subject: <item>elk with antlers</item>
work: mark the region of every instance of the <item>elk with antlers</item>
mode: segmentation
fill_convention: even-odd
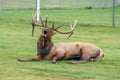
[[[55,33],[56,32],[62,34],[69,34],[68,38],[72,35],[77,22],[77,21],[76,19],[73,25],[69,25],[71,26],[71,30],[67,32],[62,32],[58,30],[58,29],[64,25],[64,23],[59,26],[56,29],[54,26],[54,22],[52,23],[52,27],[48,27],[47,22],[47,16],[46,19],[45,24],[43,21],[41,17],[40,18],[41,23],[34,22],[36,21],[34,19],[36,15],[35,13],[32,18],[32,25],[33,27],[32,32],[32,36],[34,32],[34,27],[36,26],[43,27],[42,30],[42,32],[38,40],[37,45],[37,56],[36,58],[28,59],[24,60],[20,59],[17,61],[28,62],[33,61],[48,60],[52,60],[52,63],[56,63],[57,60],[62,60],[77,59],[77,61],[75,62],[66,62],[69,63],[76,64],[80,63],[84,63],[88,62],[92,60],[97,61],[102,60],[102,59],[104,56],[104,54],[102,50],[98,47],[90,43],[84,42],[76,42],[62,43],[54,44],[51,39],[51,38]]]

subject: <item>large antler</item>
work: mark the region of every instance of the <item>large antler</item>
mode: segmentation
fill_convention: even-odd
[[[52,30],[57,32],[61,34],[69,34],[68,38],[72,35],[77,22],[77,20],[76,18],[73,25],[70,24],[70,28],[71,27],[70,31],[66,32],[62,32],[58,30],[58,29],[62,27],[65,23],[62,24],[56,28],[54,26],[54,20],[52,26]],[[32,24],[31,22],[32,26],[32,37],[34,33],[34,30],[35,26],[44,27],[48,27],[47,24],[47,16],[46,18],[45,25],[41,17],[40,18],[40,22],[42,23],[35,22],[35,20],[34,20],[36,16],[36,12],[32,17]]]
[[[70,29],[71,27],[70,31],[66,32],[62,32],[58,30],[58,29],[64,25],[65,23],[62,24],[56,28],[54,28],[54,23],[53,21],[52,29],[57,32],[61,34],[69,34],[68,38],[72,35],[77,22],[77,20],[76,18],[73,25],[70,24]]]
[[[45,25],[42,19],[42,17],[40,17],[41,24],[37,22],[34,21],[36,20],[34,20],[36,16],[36,12],[34,15],[33,13],[32,20],[32,24],[31,22],[32,26],[32,37],[34,34],[34,30],[35,26],[43,27],[47,27],[47,16],[46,18]]]

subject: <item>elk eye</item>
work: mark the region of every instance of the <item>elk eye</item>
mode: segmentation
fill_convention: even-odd
[[[47,31],[44,31],[44,34],[47,34]]]

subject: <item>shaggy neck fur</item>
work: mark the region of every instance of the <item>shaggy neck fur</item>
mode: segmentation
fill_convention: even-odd
[[[51,38],[46,38],[42,36],[40,36],[40,48],[39,46],[40,51],[39,54],[41,58],[43,58],[48,55],[50,51],[54,44],[53,43],[51,40]]]

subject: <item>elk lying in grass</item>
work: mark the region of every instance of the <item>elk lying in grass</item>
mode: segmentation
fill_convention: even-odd
[[[48,27],[47,24],[47,16],[46,19],[45,24],[43,21],[41,17],[40,16],[41,23],[38,23],[34,21],[34,17],[37,15],[34,14],[32,18],[32,27],[33,25],[32,36],[34,32],[34,27],[36,26],[43,27],[42,30],[42,32],[38,40],[37,45],[37,56],[36,58],[28,59],[25,60],[19,59],[19,61],[26,62],[34,61],[47,60],[52,60],[52,63],[56,63],[57,60],[62,60],[77,59],[77,61],[75,62],[68,62],[66,63],[76,64],[80,63],[84,63],[88,62],[92,60],[97,61],[102,60],[102,59],[104,56],[104,54],[102,50],[98,47],[90,43],[84,42],[76,42],[62,43],[54,44],[51,39],[51,38],[55,33],[56,32],[62,34],[71,34],[67,37],[69,38],[73,33],[74,29],[76,25],[77,20],[76,19],[73,25],[69,25],[71,26],[71,30],[67,32],[62,32],[58,30],[58,29],[64,25],[65,24],[62,24],[56,28],[54,26],[54,22],[52,23],[52,27]]]

